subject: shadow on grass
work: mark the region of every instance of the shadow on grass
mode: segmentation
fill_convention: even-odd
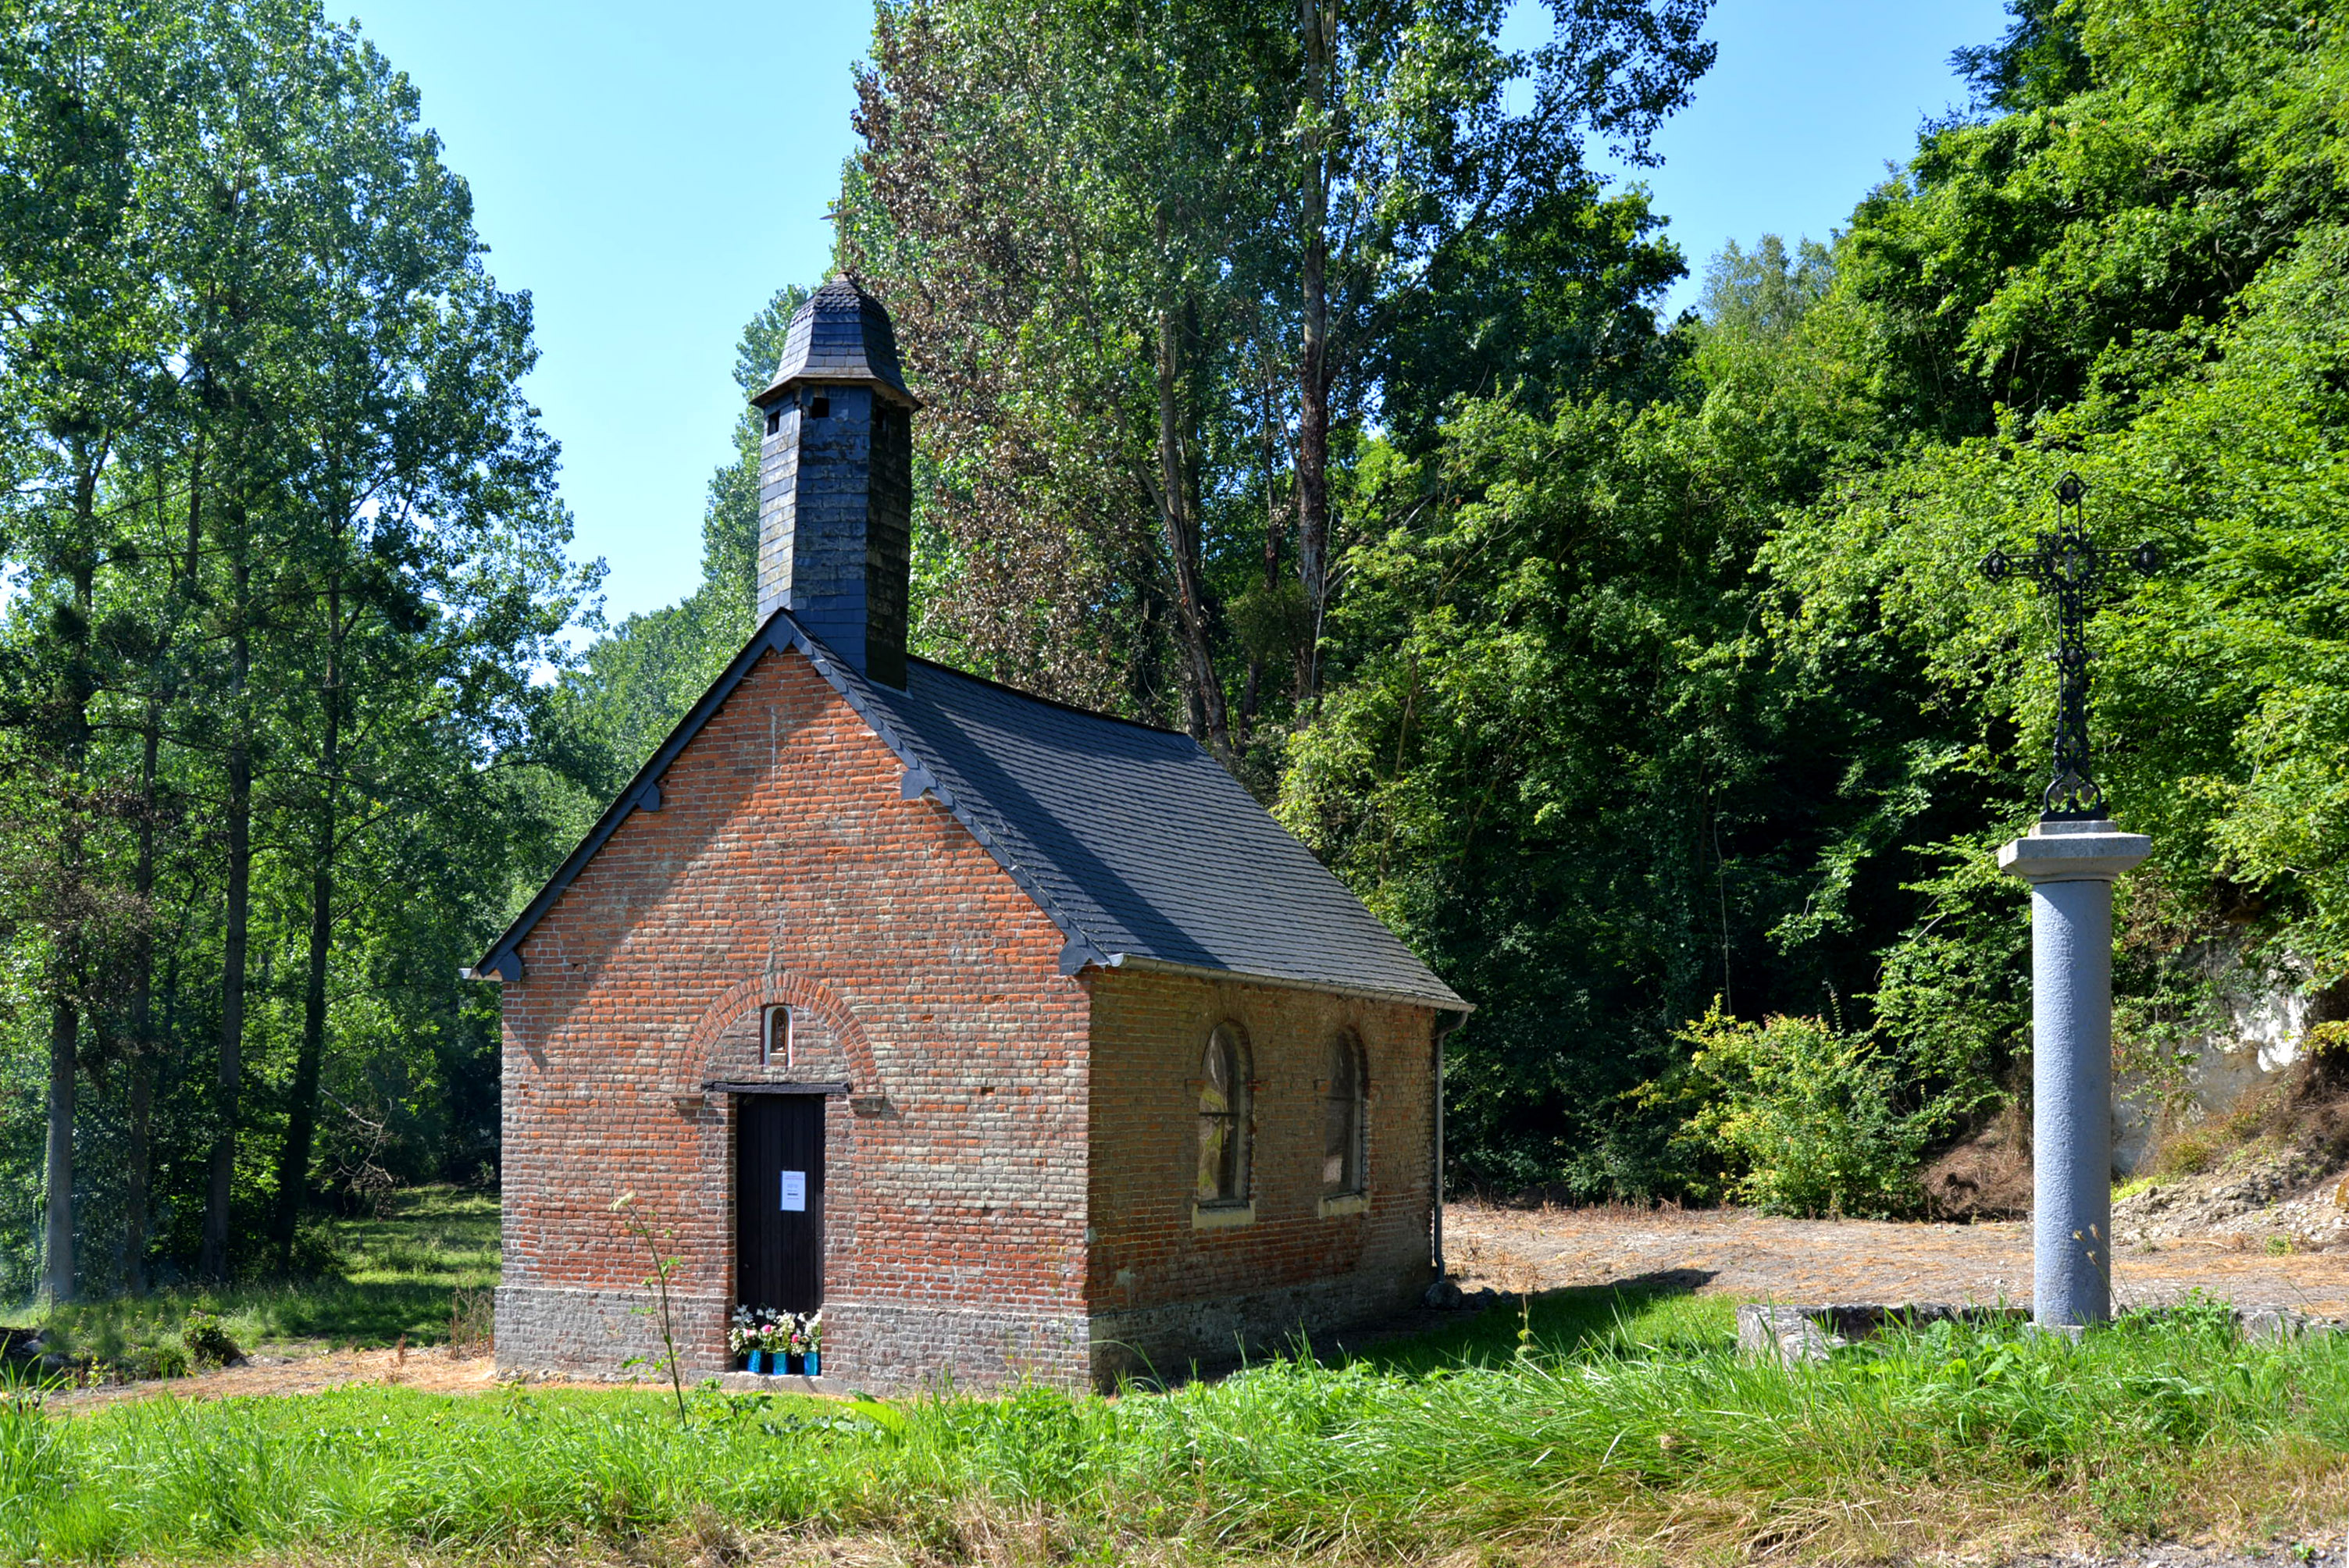
[[[138,1346],[176,1342],[187,1313],[202,1310],[219,1316],[232,1338],[246,1349],[304,1341],[381,1348],[405,1338],[412,1345],[438,1344],[448,1337],[453,1295],[495,1284],[499,1264],[499,1203],[495,1192],[421,1187],[400,1193],[381,1217],[329,1222],[330,1247],[339,1265],[328,1277],[241,1284],[175,1286],[140,1296],[73,1304],[27,1315],[51,1346],[73,1357],[113,1359]]]
[[[1556,1288],[1512,1297],[1425,1334],[1364,1346],[1343,1358],[1383,1371],[1417,1375],[1450,1367],[1501,1365],[1525,1353],[1548,1360],[1620,1353],[1634,1349],[1706,1353],[1734,1343],[1735,1303],[1727,1296],[1701,1296],[1693,1294],[1714,1276],[1708,1271],[1675,1268],[1604,1286]]]

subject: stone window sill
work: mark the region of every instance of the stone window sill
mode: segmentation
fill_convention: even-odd
[[[1319,1213],[1322,1218],[1364,1213],[1369,1206],[1367,1194],[1360,1192],[1322,1197],[1319,1203]]]
[[[1240,1227],[1252,1224],[1256,1218],[1255,1205],[1251,1201],[1243,1204],[1201,1204],[1195,1202],[1193,1209],[1193,1223],[1195,1230],[1210,1230]]]

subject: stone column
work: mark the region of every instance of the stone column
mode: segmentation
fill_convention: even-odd
[[[2098,1325],[2110,1318],[2111,1227],[2111,897],[2113,879],[2148,858],[2150,838],[2118,831],[2109,820],[2044,821],[1998,851],[2001,869],[2032,882],[2034,1106],[2034,1321],[2044,1326]]]

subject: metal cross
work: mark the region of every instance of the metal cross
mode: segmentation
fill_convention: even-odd
[[[2018,574],[2032,581],[2056,604],[2057,641],[2051,657],[2058,671],[2059,687],[2054,741],[2054,775],[2043,796],[2042,820],[2095,820],[2108,816],[2104,791],[2091,778],[2087,703],[2091,654],[2085,634],[2105,585],[2109,556],[2089,535],[2082,511],[2087,488],[2076,474],[2066,472],[2055,487],[2056,526],[2036,534],[2033,552],[2017,559],[1996,548],[1982,562],[1982,574],[1994,583]],[[2140,574],[2149,577],[2161,567],[2159,548],[2151,542],[2139,545],[2127,561]]]

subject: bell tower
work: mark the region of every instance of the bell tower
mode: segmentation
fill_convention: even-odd
[[[763,413],[757,615],[761,624],[779,607],[787,608],[812,635],[864,676],[889,686],[904,688],[909,590],[911,480],[910,416],[920,405],[905,387],[889,316],[879,303],[843,274],[820,287],[793,315],[776,376],[752,401]]]

